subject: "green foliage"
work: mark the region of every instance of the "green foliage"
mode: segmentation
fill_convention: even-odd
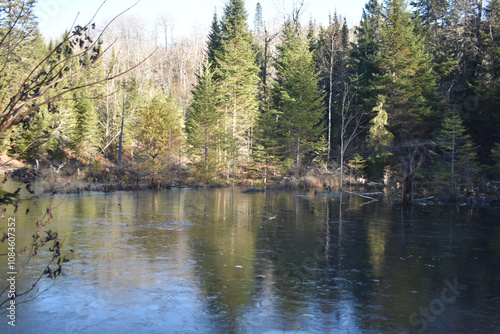
[[[74,122],[70,113],[65,108],[60,108],[55,112],[49,112],[48,107],[42,107],[40,111],[35,114],[31,115],[29,126],[26,124],[20,124],[13,127],[9,135],[10,139],[9,148],[9,155],[13,156],[23,151],[20,157],[31,161],[38,158],[45,157],[52,157],[61,159],[65,157],[65,149],[70,145]]]
[[[214,76],[209,63],[205,62],[202,71],[198,77],[198,83],[193,92],[193,101],[191,105],[189,117],[186,124],[187,141],[189,146],[189,153],[196,168],[197,174],[202,181],[210,181],[217,173],[221,163],[222,163],[220,154],[225,146],[226,139],[222,120],[224,115],[219,107],[220,101]]]
[[[6,106],[12,102],[12,96],[18,93],[18,86],[30,72],[33,65],[40,61],[46,52],[46,47],[36,27],[37,22],[33,12],[36,1],[0,0],[0,7],[0,109],[3,113],[0,121],[2,125]],[[39,137],[48,137],[39,131],[33,130],[25,135],[22,133],[32,125],[40,130],[48,130],[47,126],[43,128],[43,124],[47,123],[46,114],[38,114],[26,119],[23,123],[12,129],[11,133],[2,133],[3,144],[2,151],[7,151],[11,154],[19,153],[32,143],[22,156],[26,158],[37,151],[37,147],[43,145],[41,139],[33,143]]]
[[[207,55],[207,61],[213,69],[217,66],[217,58],[219,54],[222,50],[222,37],[221,30],[218,18],[216,13],[214,13],[211,29],[208,36]]]
[[[500,0],[488,1],[483,10],[475,1],[415,0],[410,8],[406,0],[367,1],[359,27],[355,29],[356,40],[351,40],[346,22],[335,13],[325,28],[311,20],[308,29],[302,29],[297,20],[284,22],[279,35],[269,34],[264,25],[262,5],[257,4],[253,33],[248,26],[248,17],[243,0],[228,0],[221,19],[214,14],[206,51],[206,59],[192,93],[192,100],[180,106],[176,101],[178,90],[155,87],[157,79],[131,72],[120,82],[107,82],[105,87],[78,87],[116,72],[116,52],[79,76],[51,86],[51,95],[75,89],[63,97],[69,101],[56,100],[39,108],[22,122],[1,135],[2,150],[12,156],[26,149],[22,157],[29,159],[41,157],[63,158],[66,153],[88,163],[102,150],[111,161],[118,156],[118,140],[123,116],[123,150],[126,158],[133,158],[159,181],[182,154],[184,134],[187,138],[189,159],[198,180],[207,183],[227,179],[240,166],[267,181],[270,170],[286,173],[297,172],[312,161],[319,164],[327,157],[333,161],[337,148],[342,161],[357,148],[368,161],[357,153],[348,165],[356,173],[371,171],[376,177],[388,163],[393,168],[410,168],[405,175],[415,178],[415,167],[424,164],[435,173],[434,178],[454,187],[471,183],[479,170],[478,160],[500,168],[500,115]],[[31,12],[36,1],[0,0],[0,105],[4,111],[22,80],[54,46],[44,44],[36,29],[36,19]],[[68,75],[90,63],[97,55],[78,48],[79,43],[68,40],[55,50],[44,66],[61,76]],[[28,91],[21,102],[36,96],[37,92]],[[194,73],[187,73],[185,83],[193,82]],[[429,148],[435,142],[437,147],[430,160]],[[34,74],[44,77],[44,68]],[[83,51],[82,58],[74,55]],[[184,111],[187,116],[184,130]]]
[[[178,149],[182,142],[182,111],[172,96],[167,96],[159,95],[154,98],[140,110],[139,129],[138,139],[141,146],[150,158],[155,159],[167,155],[171,155],[173,150]]]
[[[237,157],[248,158],[250,154],[252,136],[252,132],[256,122],[258,111],[258,69],[255,63],[255,55],[253,49],[253,38],[246,22],[248,16],[243,1],[239,0],[230,0],[224,10],[224,15],[221,22],[222,44],[221,51],[218,58],[216,75],[221,99],[220,109],[224,111],[225,130],[231,139],[227,146],[228,154],[231,158],[233,166]]]
[[[369,0],[363,10],[362,19],[359,26],[356,30],[357,42],[352,44],[352,51],[349,60],[349,74],[350,80],[358,93],[360,106],[364,111],[369,112],[376,103],[376,99],[378,92],[375,86],[375,78],[381,71],[378,62],[379,56],[382,48],[381,33],[381,27],[383,22],[382,9],[382,5],[376,0]]]
[[[278,59],[275,65],[277,70],[277,78],[273,90],[273,98],[274,118],[269,120],[275,123],[270,126],[271,135],[275,138],[275,142],[279,148],[276,153],[284,161],[288,161],[285,165],[294,166],[297,173],[304,158],[314,151],[316,142],[320,139],[324,131],[322,120],[324,113],[324,107],[322,103],[323,96],[318,86],[318,80],[313,61],[313,56],[309,49],[307,41],[300,27],[288,21],[283,30],[282,42],[278,49],[279,53]]]
[[[140,109],[139,113],[137,143],[138,148],[135,153],[139,162],[146,161],[145,166],[148,171],[152,173],[151,179],[155,182],[160,181],[166,177],[163,173],[165,168],[170,168],[172,158],[177,156],[183,142],[183,133],[182,110],[175,101],[172,96],[158,95],[147,104]]]
[[[481,161],[490,162],[489,157],[491,151],[500,135],[500,114],[498,111],[500,108],[500,1],[496,0],[488,2],[484,11],[484,20],[481,24],[481,30],[479,34],[479,41],[480,45],[478,52],[481,58],[477,67],[477,75],[471,83],[470,87],[474,88],[475,99],[472,99],[472,107],[468,107],[469,110],[465,110],[470,116],[466,123],[474,142],[478,144],[478,155],[481,159]],[[484,135],[488,133],[492,135]]]
[[[493,168],[493,172],[495,173],[497,177],[500,175],[500,143],[495,143],[494,147],[491,151],[491,157],[495,164]]]
[[[356,176],[358,176],[362,174],[364,170],[367,166],[366,161],[360,154],[356,153],[347,163],[347,165]]]
[[[384,108],[384,105],[386,98],[384,95],[379,95],[377,99],[377,106],[373,108],[373,112],[376,112],[376,116],[369,122],[372,124],[369,129],[367,139],[368,146],[374,153],[375,157],[384,157],[388,154],[386,150],[388,146],[392,145],[394,138],[393,134],[387,129],[388,121],[388,115]]]
[[[436,106],[435,75],[431,64],[432,58],[427,49],[425,37],[418,29],[418,23],[412,19],[412,15],[408,10],[407,2],[403,0],[391,0],[386,3],[385,14],[385,20],[380,29],[382,47],[377,60],[379,73],[375,75],[376,84],[381,94],[386,96],[385,107],[389,116],[388,128],[399,141],[410,139],[415,136],[423,139],[423,135],[430,134],[432,129],[436,128],[438,124],[433,125],[433,120],[436,116]]]
[[[75,124],[72,141],[72,146],[76,154],[85,161],[89,161],[96,155],[97,151],[99,134],[97,124],[98,126],[98,117],[95,105],[93,100],[85,98],[84,96],[80,95],[83,92],[79,92],[74,94],[73,107],[73,111],[75,115]]]
[[[449,180],[451,190],[460,184],[470,185],[476,177],[476,173],[480,170],[477,161],[477,149],[471,139],[470,135],[466,133],[466,129],[458,112],[452,112],[443,120],[442,129],[438,138],[438,145],[444,154],[444,163],[449,169],[445,175],[445,179]]]
[[[33,11],[36,1],[34,0],[25,1],[17,0],[0,0],[0,67],[2,74],[0,83],[4,84],[9,83],[14,84],[31,69],[33,62],[40,58],[46,50],[41,37],[36,27],[37,23]]]

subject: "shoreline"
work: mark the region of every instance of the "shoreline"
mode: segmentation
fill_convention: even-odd
[[[312,192],[318,196],[329,196],[341,193],[334,173],[309,169],[302,177],[287,176],[276,178],[274,182],[265,184],[259,180],[245,179],[232,183],[222,182],[218,183],[202,184],[195,182],[193,178],[181,178],[182,182],[147,182],[130,177],[130,170],[114,167],[101,174],[90,172],[90,167],[74,168],[65,168],[64,173],[60,173],[56,168],[42,170],[16,160],[8,164],[0,167],[0,173],[4,173],[4,181],[8,178],[26,185],[29,192],[34,193],[29,187],[36,187],[39,194],[81,194],[87,192],[100,192],[162,190],[189,188],[195,189],[208,188],[223,188],[235,186],[245,188],[244,193],[251,193],[271,191],[302,190]],[[471,192],[465,191],[460,194],[451,195],[435,194],[431,192],[423,186],[419,186],[414,193],[413,205],[443,205],[452,204],[464,206],[500,206],[500,194],[496,187],[489,187],[483,192],[478,188]],[[376,201],[387,200],[393,203],[397,203],[401,201],[400,191],[393,186],[374,182],[366,183],[360,183],[354,181],[344,185],[343,193],[348,196],[355,195],[363,197]],[[180,180],[176,177],[176,181]]]

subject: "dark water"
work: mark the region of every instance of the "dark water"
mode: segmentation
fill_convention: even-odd
[[[224,189],[97,193],[46,198],[22,206],[14,216],[11,209],[4,213],[6,217],[16,217],[17,245],[26,244],[34,230],[33,218],[40,218],[47,206],[53,207],[54,219],[49,226],[60,233],[65,249],[75,251],[71,261],[65,265],[65,276],[52,280],[43,277],[33,301],[17,306],[16,328],[8,327],[5,313],[0,316],[0,333],[289,333],[500,333],[500,212],[494,208],[418,206],[409,211],[383,201],[362,205],[367,201],[359,197],[321,196],[297,192],[276,192],[242,194],[240,189]],[[46,261],[42,253],[18,279],[17,287],[20,291],[31,283]],[[6,259],[1,256],[1,288],[5,287]],[[0,243],[0,253],[5,254],[6,245]],[[30,214],[24,214],[30,204]]]

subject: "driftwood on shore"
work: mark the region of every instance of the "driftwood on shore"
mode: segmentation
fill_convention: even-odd
[[[372,201],[377,201],[381,198],[376,198],[384,195],[380,192],[360,193],[357,193],[344,190],[341,190],[344,192],[349,194],[354,195],[371,200]]]

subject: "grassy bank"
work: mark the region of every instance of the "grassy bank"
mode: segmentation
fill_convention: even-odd
[[[59,164],[27,164],[21,161],[13,161],[6,165],[2,166],[1,173],[8,174],[10,178],[27,184],[37,182],[37,192],[52,194],[61,193],[79,193],[88,191],[109,192],[122,190],[169,189],[175,187],[212,187],[241,186],[256,189],[274,189],[278,190],[291,189],[314,191],[319,194],[340,191],[340,179],[338,171],[333,171],[323,168],[307,168],[298,175],[289,175],[285,176],[275,175],[270,182],[265,183],[261,177],[257,177],[250,173],[240,173],[234,180],[220,177],[207,182],[200,182],[198,177],[191,172],[189,166],[182,166],[178,168],[146,173],[136,169],[108,164],[96,163],[92,165],[84,165],[76,161],[69,161]],[[457,189],[454,193],[446,192],[443,187],[431,183],[415,182],[414,193],[414,198],[417,202],[423,198],[428,199],[427,202],[444,203],[449,202],[488,205],[500,205],[500,183],[490,182],[481,187],[470,189]],[[370,182],[362,178],[357,178],[348,175],[344,177],[343,189],[350,192],[369,193],[379,192],[389,195],[391,199],[398,201],[400,197],[400,181],[397,175],[392,177],[385,182]]]

